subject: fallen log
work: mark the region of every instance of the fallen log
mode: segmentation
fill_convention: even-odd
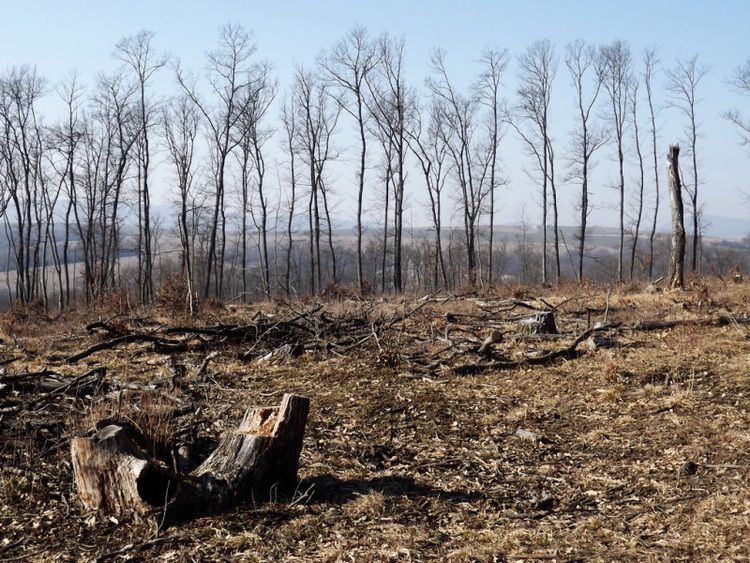
[[[260,501],[271,499],[276,492],[291,493],[295,489],[305,426],[309,409],[309,398],[286,393],[279,407],[248,409],[238,428],[225,436],[211,455],[189,474],[177,473],[156,460],[143,447],[145,441],[126,425],[110,424],[99,430],[95,436],[71,439],[71,450],[75,483],[79,498],[86,509],[103,511],[116,515],[135,513],[145,516],[159,514],[168,521],[176,521],[203,514],[219,512],[249,500]]]

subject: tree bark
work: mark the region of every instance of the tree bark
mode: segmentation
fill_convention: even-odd
[[[202,514],[222,511],[249,500],[264,501],[271,499],[277,491],[288,494],[295,489],[305,426],[309,409],[309,398],[286,393],[279,407],[256,408],[248,410],[238,428],[225,436],[211,455],[197,468],[188,475],[178,474],[157,463],[141,444],[147,443],[135,431],[124,425],[110,424],[90,438],[73,438],[71,448],[75,482],[80,500],[87,510],[100,510],[117,515],[135,512],[142,515],[162,513],[170,522]]]
[[[682,289],[684,285],[684,267],[685,247],[684,210],[682,198],[682,186],[679,173],[678,161],[680,149],[679,145],[670,145],[668,153],[667,163],[668,181],[671,199],[672,217],[672,238],[670,260],[670,288],[675,289]]]

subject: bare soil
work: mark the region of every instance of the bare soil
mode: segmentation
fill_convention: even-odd
[[[51,317],[35,310],[15,309],[0,317],[0,469],[0,561],[737,561],[750,559],[750,324],[750,286],[696,278],[684,292],[650,293],[642,286],[563,285],[553,288],[503,288],[491,293],[356,299],[341,291],[327,301],[216,306],[191,319],[163,309],[131,310],[115,302]],[[91,434],[97,422],[107,418],[127,421],[149,437],[151,449],[166,461],[175,442],[189,442],[200,459],[227,430],[236,426],[246,407],[277,404],[285,391],[312,399],[296,494],[254,504],[176,524],[154,518],[120,517],[84,512],[74,490],[69,438]],[[549,307],[554,310],[558,335],[534,334],[521,320]],[[71,361],[74,355],[127,334],[158,336],[156,341],[134,339]],[[494,329],[504,336],[487,357],[476,351]],[[591,336],[570,348],[587,328]],[[550,361],[537,359],[559,351]]]

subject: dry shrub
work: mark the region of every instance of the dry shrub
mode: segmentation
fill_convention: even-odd
[[[105,292],[96,299],[92,305],[92,309],[102,313],[114,314],[121,315],[129,313],[133,309],[134,299],[130,292],[125,287],[120,287]]]
[[[643,284],[639,282],[629,281],[625,281],[617,284],[613,292],[615,295],[628,296],[641,294],[643,291]]]
[[[347,300],[358,299],[372,294],[372,289],[369,282],[365,282],[361,294],[357,287],[338,284],[330,284],[324,288],[321,294],[321,297],[326,300],[339,302]]]
[[[190,312],[189,301],[189,295],[187,278],[182,272],[165,276],[158,288],[155,300],[155,304],[162,313],[173,316],[180,316]]]
[[[525,299],[529,294],[529,287],[520,285],[510,286],[510,290],[511,296],[515,299]]]
[[[174,415],[177,404],[175,397],[164,392],[153,390],[132,390],[124,389],[113,395],[95,398],[85,412],[82,420],[73,423],[79,428],[83,426],[82,430],[89,432],[103,421],[130,425],[145,438],[147,447],[154,456],[160,459],[164,459],[170,447],[175,430]]]
[[[226,306],[221,300],[209,297],[210,298],[203,299],[198,302],[198,308],[200,313],[205,317],[210,317],[226,314]]]
[[[694,273],[690,273],[687,278],[687,282],[686,286],[694,293],[693,301],[699,310],[715,305],[711,296],[711,291],[707,280]]]
[[[43,303],[39,300],[32,303],[26,304],[19,301],[13,301],[9,309],[0,313],[0,330],[5,334],[11,334],[15,336],[29,336],[38,335],[40,326],[50,323],[52,320],[46,313]]]

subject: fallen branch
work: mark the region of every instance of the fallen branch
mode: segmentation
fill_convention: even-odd
[[[58,386],[51,390],[32,404],[32,408],[38,408],[47,403],[61,394],[66,394],[76,396],[93,393],[94,389],[101,385],[103,379],[106,374],[106,367],[97,367]]]
[[[659,320],[643,320],[636,323],[631,327],[634,330],[646,331],[667,329],[679,326],[724,326],[732,324],[735,325],[750,325],[750,315],[744,314],[739,316],[724,315],[713,318],[674,320],[669,321]]]
[[[470,375],[477,374],[490,369],[498,370],[505,369],[511,369],[529,365],[543,365],[554,361],[560,358],[573,356],[579,344],[584,341],[596,331],[603,330],[612,327],[595,327],[587,330],[580,334],[568,347],[539,356],[527,357],[519,360],[511,361],[504,360],[483,363],[467,364],[453,367],[453,371],[458,375]]]
[[[135,342],[151,342],[156,344],[178,346],[182,344],[177,341],[172,341],[166,340],[162,337],[149,334],[128,334],[103,342],[99,343],[79,353],[64,358],[64,363],[74,363],[95,353],[101,351],[115,348],[120,345]]]
[[[137,544],[127,544],[119,549],[103,553],[93,561],[100,563],[117,556],[126,554],[128,552],[144,550],[161,544],[177,541],[181,537],[177,536],[173,536],[169,537],[159,537]]]

